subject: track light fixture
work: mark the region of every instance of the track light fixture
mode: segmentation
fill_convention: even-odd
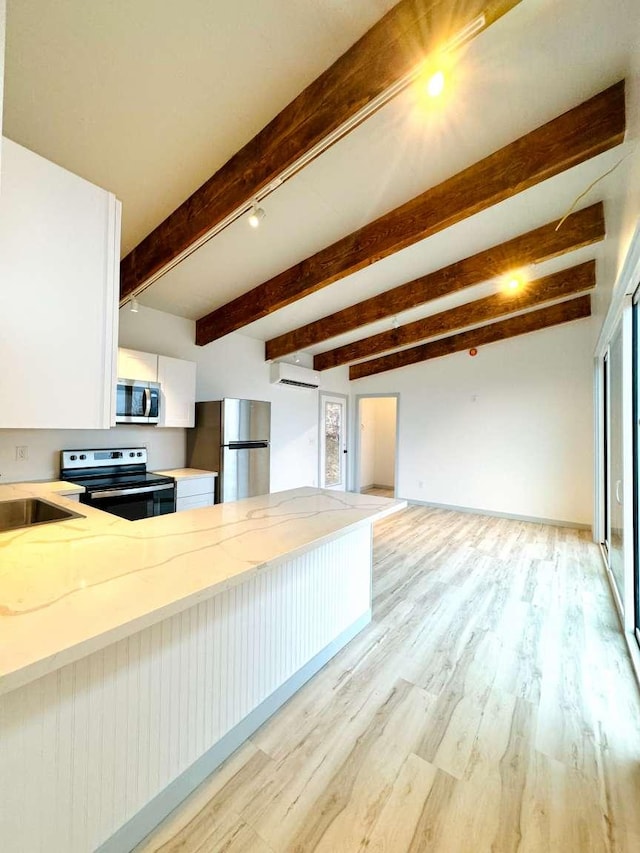
[[[130,311],[133,313],[138,313],[139,309],[139,304],[135,296],[130,301]]]
[[[259,193],[261,200],[265,198],[357,127],[407,88],[424,77],[428,63],[426,57],[382,92],[372,99],[335,129],[325,136],[272,179]],[[144,283],[145,289],[168,271],[226,228],[246,214],[248,205],[252,200],[248,197],[210,230],[195,241],[163,267],[151,275]],[[482,13],[443,44],[438,52],[440,57],[453,53],[467,43],[487,26],[487,17]],[[446,85],[445,73],[437,68],[426,83],[428,89],[434,98],[438,96]],[[254,198],[247,220],[251,227],[258,228],[265,215],[264,209],[258,206],[258,200]]]
[[[265,217],[265,213],[264,209],[258,206],[257,203],[254,203],[248,218],[249,225],[253,228],[258,228],[261,222]]]

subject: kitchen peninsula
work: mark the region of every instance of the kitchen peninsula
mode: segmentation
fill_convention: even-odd
[[[2,750],[0,793],[3,803],[0,832],[7,850],[128,850],[371,619],[371,523],[401,509],[406,504],[377,497],[304,488],[132,522],[69,501],[70,483],[48,485],[22,484],[0,487],[0,500],[36,495],[81,510],[82,518],[0,533],[0,707]]]

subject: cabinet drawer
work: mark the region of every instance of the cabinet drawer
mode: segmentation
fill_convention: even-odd
[[[176,500],[176,511],[188,510],[200,507],[212,506],[214,502],[213,493],[206,495],[195,495],[187,497],[178,497]]]
[[[215,484],[215,476],[200,477],[187,479],[178,479],[176,483],[176,494],[178,498],[200,495],[209,495],[213,496]]]

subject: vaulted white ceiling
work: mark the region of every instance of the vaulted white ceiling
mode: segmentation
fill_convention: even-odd
[[[123,250],[129,250],[393,5],[392,0],[236,0],[226,3],[203,0],[88,3],[81,0],[8,0],[5,130],[8,136],[114,192],[123,200]],[[145,305],[196,319],[625,77],[638,38],[638,0],[525,0],[472,42],[452,71],[449,89],[440,103],[426,106],[413,89],[404,93],[268,197],[263,204],[268,216],[255,232],[241,218],[148,288],[139,299]],[[617,163],[636,143],[632,141],[369,267],[243,329],[244,333],[265,340],[558,218],[589,185]],[[605,244],[541,266],[536,276],[597,255],[599,283],[609,288],[614,263]],[[581,200],[580,208],[604,197],[607,219],[613,218],[629,159]],[[402,323],[493,291],[495,282],[401,315]],[[332,347],[390,327],[385,320],[331,341]]]
[[[392,0],[150,0],[7,0],[7,23],[4,133],[15,141],[115,193],[123,203],[123,251],[124,255],[395,4]]]

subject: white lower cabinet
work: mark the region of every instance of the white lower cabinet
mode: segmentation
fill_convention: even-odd
[[[176,485],[176,511],[179,511],[214,505],[215,476],[205,476],[186,479],[178,479]]]
[[[176,498],[176,511],[188,510],[203,507],[212,506],[214,503],[214,497],[213,493],[205,495],[198,495],[180,498]]]
[[[120,205],[115,196],[7,139],[2,139],[2,164],[0,208],[0,428],[53,428],[108,429],[116,416],[114,411],[120,233]]]

